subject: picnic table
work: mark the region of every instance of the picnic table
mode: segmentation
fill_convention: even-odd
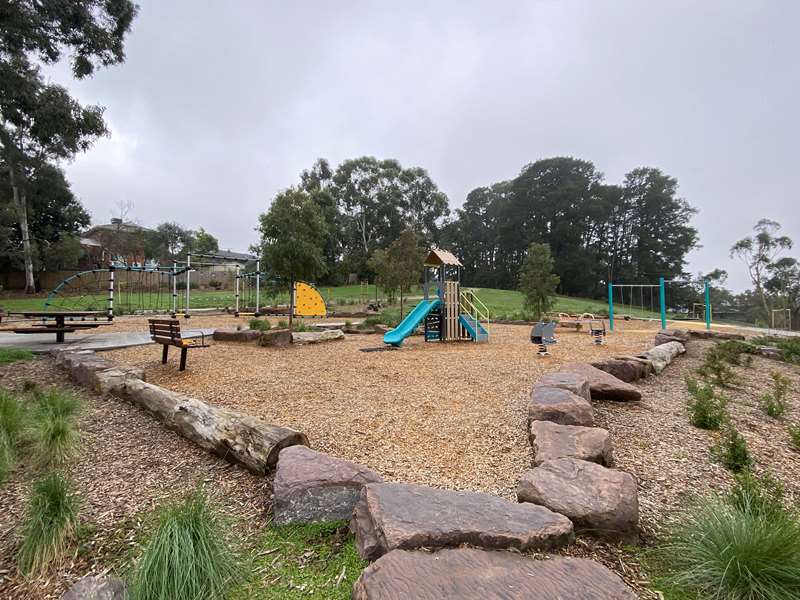
[[[111,323],[98,322],[96,318],[107,315],[106,311],[22,311],[18,312],[10,311],[5,315],[20,317],[24,319],[35,320],[41,319],[44,323],[22,328],[14,328],[6,330],[18,334],[56,334],[56,343],[63,343],[65,339],[65,333],[71,333],[80,329],[95,328]],[[93,320],[86,321],[91,316]],[[47,320],[53,320],[52,324]]]

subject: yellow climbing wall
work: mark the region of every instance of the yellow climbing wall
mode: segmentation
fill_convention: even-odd
[[[314,287],[304,282],[297,282],[295,285],[295,315],[307,317],[326,317],[326,306],[322,297]]]

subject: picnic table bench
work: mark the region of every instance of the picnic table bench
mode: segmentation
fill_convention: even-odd
[[[205,335],[201,332],[201,337],[198,344],[198,339],[183,339],[180,327],[180,322],[176,319],[148,319],[150,334],[152,341],[163,346],[162,355],[162,365],[167,363],[169,347],[172,346],[180,348],[181,352],[179,371],[184,371],[186,367],[187,352],[191,348],[201,348],[209,346],[205,343]]]
[[[64,333],[72,333],[80,329],[96,328],[102,325],[110,325],[112,322],[100,322],[95,319],[106,314],[105,312],[95,311],[61,311],[57,312],[45,311],[35,311],[15,312],[9,311],[3,315],[4,317],[17,316],[30,320],[42,318],[43,322],[34,324],[29,327],[17,327],[1,330],[12,332],[16,334],[56,334],[56,343],[63,343],[65,339]],[[92,317],[96,320],[86,321],[86,317]],[[48,322],[51,318],[55,322]]]

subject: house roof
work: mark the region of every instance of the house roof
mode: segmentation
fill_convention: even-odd
[[[463,266],[458,259],[451,252],[433,247],[424,261],[424,266],[440,266],[442,265],[462,267]]]
[[[118,223],[111,222],[113,223],[95,225],[84,232],[84,237],[91,237],[93,233],[102,232],[115,232],[131,233],[149,231],[153,230],[133,222],[124,222]]]
[[[212,254],[204,255],[208,258],[235,261],[242,261],[244,262],[256,260],[258,258],[247,253],[235,252],[228,250],[218,250]]]

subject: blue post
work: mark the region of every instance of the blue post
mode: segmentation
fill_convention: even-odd
[[[614,323],[613,300],[613,286],[610,281],[608,284],[608,298],[609,320],[610,330],[613,331],[614,329]]]
[[[711,325],[711,319],[710,296],[710,288],[708,280],[705,280],[704,283],[705,307],[705,313],[706,329],[710,331]]]
[[[666,313],[665,290],[665,282],[663,277],[659,277],[659,282],[660,303],[661,323],[661,328],[666,330]]]

